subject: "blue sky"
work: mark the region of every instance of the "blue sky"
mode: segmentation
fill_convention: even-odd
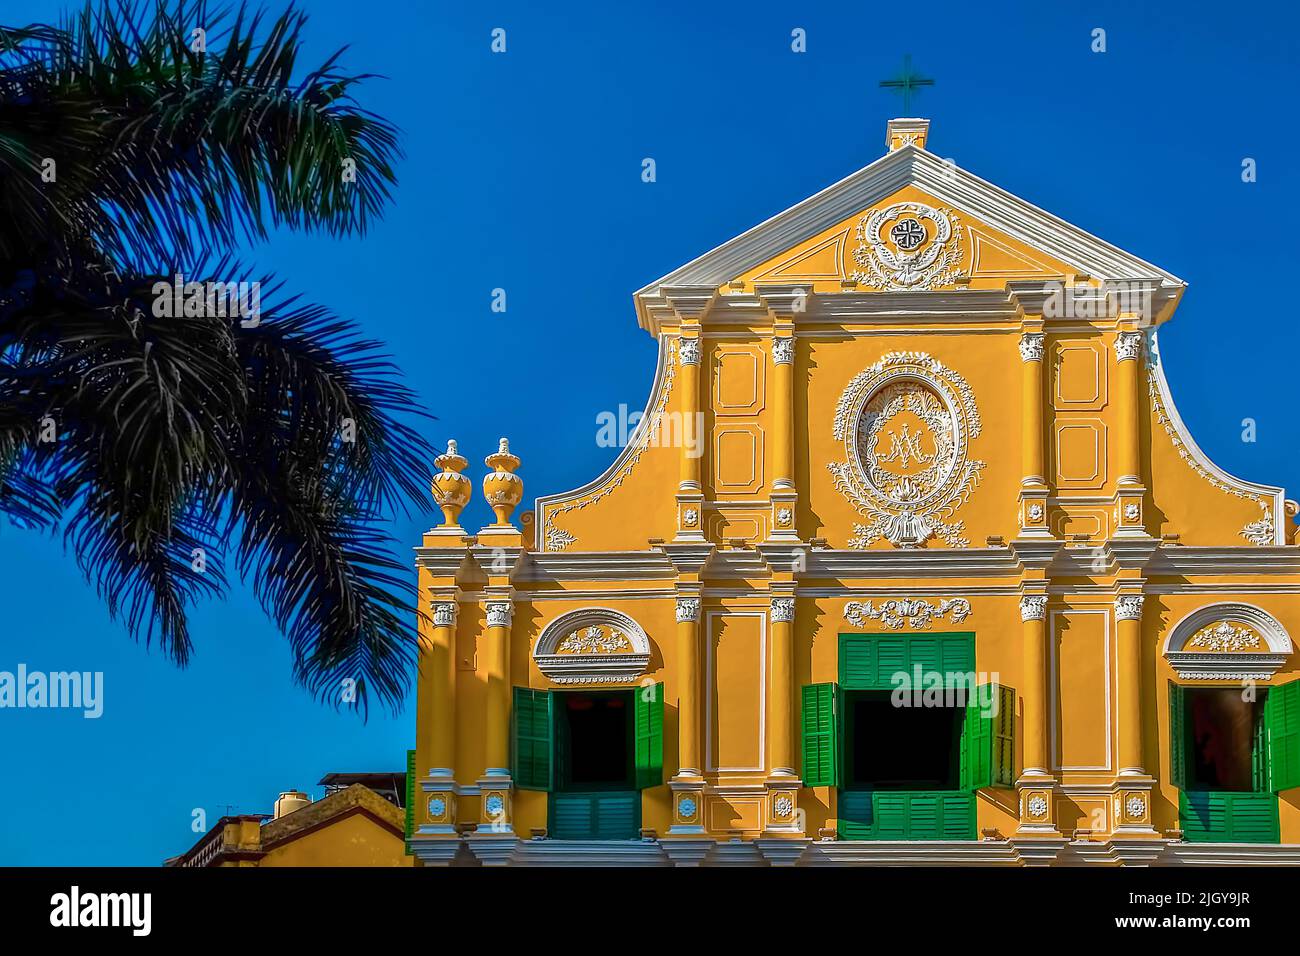
[[[403,127],[405,154],[395,206],[363,241],[279,236],[253,251],[253,261],[383,338],[436,421],[425,427],[431,439],[459,438],[474,472],[502,434],[522,458],[527,498],[577,486],[604,470],[615,452],[595,443],[598,411],[642,406],[650,384],[655,345],[636,325],[629,296],[637,288],[878,157],[898,99],[877,88],[907,54],[938,85],[921,93],[913,112],[932,118],[931,150],[1190,282],[1176,320],[1161,331],[1162,358],[1182,415],[1205,452],[1235,475],[1300,489],[1292,362],[1297,209],[1294,7],[1263,2],[1213,16],[1170,2],[1165,12],[1120,3],[874,5],[842,2],[476,3],[310,0],[311,62],[348,43],[347,66],[387,76],[364,85],[362,102]],[[78,712],[0,710],[0,864],[154,864],[191,846],[193,813],[266,812],[280,789],[314,787],[328,770],[399,770],[414,739],[414,697],[398,717],[373,712],[369,723],[322,708],[291,683],[288,649],[246,590],[193,612],[196,658],[185,672],[131,640],[108,617],[59,543],[5,526],[0,531],[0,669],[103,671],[104,716],[85,721]],[[53,18],[65,3],[6,0],[0,19],[9,26]],[[435,521],[430,509],[393,525],[404,548]],[[472,529],[491,519],[479,500],[462,519]],[[506,29],[507,53],[490,53],[490,32]],[[507,289],[507,313],[490,311],[493,288]],[[1240,181],[1244,157],[1258,161],[1258,182]],[[657,183],[640,181],[643,158],[656,159]],[[1107,53],[1091,52],[1092,29],[1106,30]],[[807,53],[790,50],[794,28],[807,31]],[[1257,441],[1242,442],[1242,419],[1257,421]]]

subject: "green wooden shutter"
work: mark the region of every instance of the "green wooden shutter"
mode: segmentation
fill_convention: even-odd
[[[988,691],[973,689],[965,711],[962,741],[961,784],[963,789],[970,790],[993,787],[1010,788],[1014,786],[1015,774],[1014,725],[1015,692],[1013,688],[994,683],[987,685]],[[995,701],[996,713],[986,714],[981,703],[984,698]]]
[[[554,708],[553,695],[547,691],[514,687],[512,722],[512,776],[515,786],[528,790],[552,791],[554,787],[553,743],[554,739]]]
[[[839,786],[839,748],[838,687],[834,682],[806,685],[802,686],[802,705],[801,722],[803,767],[802,774],[804,786]]]
[[[1186,841],[1193,843],[1276,843],[1280,841],[1278,798],[1271,793],[1208,791],[1181,791],[1179,801],[1179,819]]]
[[[1185,789],[1187,784],[1186,765],[1187,745],[1185,727],[1185,717],[1186,713],[1183,686],[1169,682],[1170,731],[1170,780],[1175,787]]]
[[[415,790],[416,772],[416,750],[408,750],[406,756],[405,801],[404,812],[405,820],[404,824],[406,845],[406,852],[410,854],[410,841],[414,831]]]
[[[651,688],[643,687],[635,691],[635,736],[636,788],[641,789],[657,786],[663,783],[663,750],[664,686],[661,681]]]
[[[602,792],[559,792],[549,797],[548,834],[553,840],[629,840],[637,838],[641,822],[641,794],[636,791],[606,791]]]
[[[1274,793],[1300,786],[1300,681],[1293,681],[1268,690],[1264,704],[1264,720],[1267,745],[1267,769],[1268,789]]]
[[[844,690],[894,690],[894,676],[902,672],[912,677],[915,667],[919,665],[924,673],[938,672],[945,674],[945,684],[952,685],[956,675],[974,674],[974,635],[971,631],[951,634],[889,635],[873,634],[841,634],[839,644],[839,683]]]

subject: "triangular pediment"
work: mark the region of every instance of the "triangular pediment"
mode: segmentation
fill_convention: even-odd
[[[1023,280],[1154,281],[1158,286],[1183,286],[1177,277],[1096,237],[915,145],[905,145],[813,196],[784,211],[645,287],[636,296],[643,321],[642,302],[668,288],[750,289],[765,283],[808,283],[817,291],[834,291],[847,282],[864,291],[935,291],[957,288],[988,289]],[[943,244],[927,256],[924,244]]]

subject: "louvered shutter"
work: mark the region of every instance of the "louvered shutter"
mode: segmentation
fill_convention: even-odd
[[[551,692],[520,687],[514,687],[512,726],[512,776],[515,785],[521,789],[551,792],[554,788],[554,700]]]
[[[803,781],[806,786],[839,786],[839,745],[838,686],[834,683],[803,685],[801,722],[803,766]]]
[[[635,724],[635,737],[636,785],[638,789],[657,786],[663,783],[663,756],[664,686],[662,682],[635,690],[634,718]]]

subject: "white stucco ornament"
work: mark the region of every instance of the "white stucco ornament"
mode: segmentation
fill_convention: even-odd
[[[836,487],[869,522],[855,525],[849,547],[864,548],[883,538],[902,548],[918,547],[934,536],[942,539],[951,547],[969,547],[962,521],[954,520],[956,509],[970,497],[986,464],[970,457],[969,441],[979,436],[982,426],[972,391],[963,377],[926,353],[898,352],[888,354],[853,378],[840,398],[833,423],[834,436],[844,444],[845,461],[827,463]]]
[[[1046,799],[1036,794],[1027,801],[1027,809],[1030,815],[1035,818],[1041,818],[1045,816],[1048,809],[1048,805]]]
[[[952,211],[914,202],[900,202],[869,213],[861,219],[854,235],[859,244],[852,253],[858,268],[851,277],[864,285],[885,291],[930,290],[953,283],[968,274],[961,264],[962,229]]]

